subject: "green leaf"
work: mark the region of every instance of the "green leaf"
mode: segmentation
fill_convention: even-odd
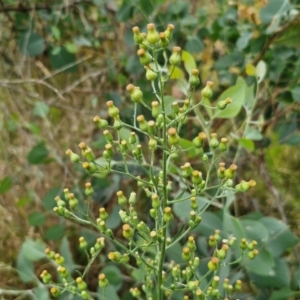
[[[250,126],[249,126],[246,131],[245,134],[245,139],[247,139],[257,141],[262,140],[263,138],[262,134],[257,130],[254,128]]]
[[[253,33],[251,32],[247,32],[245,33],[239,37],[236,43],[236,45],[237,49],[242,50],[244,49],[248,46],[249,42],[251,39],[253,35]]]
[[[103,289],[99,287],[97,292],[98,296],[98,300],[120,300],[120,297],[118,295],[117,290],[115,286],[111,284],[109,284],[105,289],[105,293],[106,297],[104,296],[103,295]]]
[[[23,282],[30,282],[36,280],[36,277],[34,271],[33,262],[27,259],[24,254],[24,251],[21,250],[19,253],[17,261],[17,269],[19,277]]]
[[[73,53],[74,54],[78,52],[79,50],[78,46],[73,43],[66,43],[65,46],[66,50],[70,53]]]
[[[110,265],[106,266],[100,271],[106,275],[106,277],[110,284],[115,286],[117,290],[122,286],[122,274],[120,270],[117,266],[113,265]]]
[[[269,231],[269,235],[270,237],[267,243],[266,242],[266,247],[274,257],[279,256],[286,250],[294,246],[298,243],[299,243],[299,240],[282,221],[276,219],[271,217],[265,217],[260,219],[260,220]]]
[[[63,256],[65,260],[64,263],[67,270],[71,273],[76,269],[76,265],[74,262],[71,251],[69,242],[66,236],[64,236],[61,243],[59,253]]]
[[[52,226],[45,232],[44,237],[47,240],[53,240],[53,241],[61,239],[64,235],[65,231],[65,226],[61,224],[57,224]]]
[[[192,69],[197,69],[196,63],[192,55],[186,51],[183,50],[182,53],[181,57],[184,64],[185,69],[189,75],[190,74]]]
[[[295,296],[300,292],[294,291],[293,291],[288,287],[283,287],[283,288],[277,291],[277,290],[272,292],[271,296],[270,296],[269,300],[281,300],[292,299],[291,297]],[[293,299],[295,299],[294,297]]]
[[[172,108],[172,104],[175,100],[174,97],[170,96],[164,96],[165,110],[166,115],[170,115],[173,111]]]
[[[271,23],[275,18],[280,18],[289,8],[290,10],[290,5],[289,0],[269,0],[266,6],[261,9],[260,12],[260,21],[261,19],[262,23],[267,24]]]
[[[249,86],[246,86],[245,91],[245,95],[244,108],[248,111],[250,111],[255,103],[255,95],[254,91],[255,89],[255,85],[253,84]]]
[[[290,274],[289,269],[286,263],[283,258],[276,257],[274,261],[275,265],[268,275],[260,275],[255,273],[251,273],[250,276],[252,281],[258,286],[262,288],[279,288],[287,286],[291,285],[290,284]]]
[[[33,113],[35,116],[44,117],[46,117],[48,114],[50,110],[49,106],[46,103],[42,102],[36,102],[35,105]]]
[[[188,152],[188,157],[191,158],[195,157],[196,155],[194,144],[189,140],[181,138],[179,142],[179,146],[183,148],[181,149],[189,149]]]
[[[45,222],[45,214],[43,213],[38,212],[34,212],[30,214],[28,218],[29,222],[30,225],[33,226],[40,226],[44,224]]]
[[[192,231],[194,231],[202,235],[204,235],[207,237],[208,237],[213,234],[216,229],[221,230],[223,230],[223,225],[221,219],[215,214],[214,213],[205,211],[205,212],[201,214],[202,220],[200,224]]]
[[[233,235],[234,236],[238,239],[236,240],[240,240],[246,236],[244,229],[240,221],[240,220],[233,216],[231,216],[227,210],[224,210],[223,213],[223,226],[222,228],[225,232],[227,236]]]
[[[33,240],[28,239],[23,243],[21,251],[24,251],[24,255],[28,260],[32,261],[36,261],[42,259],[46,257],[46,255],[44,252],[46,247],[44,243],[40,240],[33,241]]]
[[[44,196],[42,201],[43,205],[46,210],[52,210],[56,205],[56,201],[55,203],[54,198],[57,196],[61,196],[62,194],[62,189],[59,187],[55,187],[51,189],[44,195]]]
[[[39,284],[38,287],[35,288],[31,291],[33,291],[34,299],[37,300],[41,300],[41,299],[45,300],[49,300],[51,299],[49,293],[47,286],[42,284]]]
[[[55,69],[64,68],[62,67],[67,67],[67,65],[71,64],[76,62],[76,57],[74,53],[69,53],[65,47],[61,47],[59,52],[57,53],[52,53],[52,51],[50,51],[50,60],[51,66]],[[64,72],[73,72],[77,70],[76,66],[72,65],[64,70]]]
[[[300,86],[298,87],[296,87],[291,90],[292,97],[295,102],[300,102]]]
[[[30,164],[40,164],[44,162],[48,156],[48,151],[43,141],[32,148],[27,157],[28,160]]]
[[[19,43],[19,47],[21,51],[24,55],[28,55],[32,57],[37,56],[43,53],[46,47],[44,39],[37,33],[30,32],[32,33],[23,33],[21,36]]]
[[[10,177],[7,176],[3,178],[0,182],[0,194],[4,194],[5,192],[9,191],[12,186],[12,181]]]
[[[61,32],[59,28],[56,26],[51,26],[51,32],[54,38],[58,40],[59,40],[61,36]]]
[[[119,212],[121,208],[119,205],[114,205],[113,210],[109,213],[109,217],[106,222],[107,227],[111,229],[115,229],[116,228],[121,224],[121,220],[119,214]]]
[[[223,110],[219,110],[214,114],[213,118],[233,118],[238,115],[240,111],[245,100],[245,94],[247,85],[246,84],[244,80],[240,77],[239,77],[237,81],[235,86],[229,88],[222,93],[219,98],[218,101],[224,100],[229,97],[233,101]]]
[[[241,139],[238,139],[238,143],[246,149],[250,151],[254,151],[255,147],[254,142],[251,140],[243,138],[239,138]]]
[[[262,60],[260,60],[257,65],[256,68],[256,76],[258,80],[258,83],[261,83],[264,79],[267,72],[267,67],[266,63]]]
[[[185,49],[190,53],[198,53],[202,52],[204,48],[204,44],[203,43],[198,37],[191,36],[189,37],[188,37],[185,45]]]
[[[269,235],[268,231],[265,227],[259,220],[241,219],[240,221],[246,235],[245,237],[249,240],[254,240],[261,244],[267,241],[269,237]]]
[[[265,249],[260,249],[258,255],[252,260],[248,259],[244,261],[243,266],[247,268],[247,270],[260,275],[269,276],[274,273],[273,268],[275,265],[274,259],[269,251]]]

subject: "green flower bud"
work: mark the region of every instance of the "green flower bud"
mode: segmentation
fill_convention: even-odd
[[[148,24],[147,27],[148,31],[147,36],[146,38],[149,44],[155,45],[160,39],[158,32],[155,29],[155,25],[152,23]]]
[[[257,243],[255,240],[253,241],[252,242],[247,244],[247,248],[250,250],[253,250],[254,248],[257,244]]]
[[[65,260],[64,259],[59,253],[56,253],[54,257],[55,259],[55,261],[58,265],[63,266]]]
[[[114,119],[113,128],[117,130],[118,130],[122,129],[123,125],[122,121],[118,118],[120,117],[115,117]]]
[[[99,279],[98,284],[99,282],[99,287],[104,288],[106,288],[107,287],[109,283],[105,275],[106,274],[101,273],[98,278]]]
[[[189,83],[192,88],[197,87],[195,86],[199,85],[200,81],[199,76],[199,71],[197,69],[193,69],[191,72],[190,78],[189,79]]]
[[[156,209],[160,207],[160,201],[157,194],[152,194],[151,198],[152,200],[152,207]]]
[[[52,296],[56,298],[60,296],[61,293],[60,290],[55,287],[51,287],[50,292]]]
[[[168,223],[172,221],[174,217],[173,216],[171,207],[165,207],[164,209],[164,213],[163,218],[166,223]]]
[[[67,155],[68,155],[72,163],[76,163],[80,161],[80,156],[77,154],[76,154],[69,149],[65,152],[66,154]]]
[[[69,276],[69,274],[65,267],[63,267],[59,266],[57,269],[57,270],[60,274],[62,278],[68,278]]]
[[[203,99],[211,100],[210,99],[212,98],[213,92],[211,88],[212,88],[213,84],[213,82],[209,81],[207,81],[206,86],[202,91],[201,94]]]
[[[232,188],[234,183],[232,179],[227,179],[224,185],[224,187]]]
[[[172,66],[178,66],[181,62],[181,48],[177,46],[174,46],[173,49],[173,51],[170,57],[169,61]]]
[[[144,132],[148,132],[148,123],[145,119],[143,115],[139,115],[138,117],[137,115],[137,120],[139,124],[140,129]]]
[[[59,197],[61,196],[57,196],[53,199],[55,200],[58,207],[62,207],[66,206],[66,203]]]
[[[101,233],[105,233],[107,229],[105,221],[100,219],[99,217],[96,221],[97,224],[101,232]]]
[[[84,150],[84,156],[85,156],[87,160],[91,162],[95,160],[95,156],[92,150],[93,149],[87,148],[89,149]]]
[[[92,196],[94,193],[94,191],[92,187],[91,183],[87,182],[85,185],[85,195],[88,196]]]
[[[93,122],[97,124],[97,126],[101,129],[106,129],[108,126],[108,122],[106,120],[102,119],[101,119],[97,116],[96,115],[93,119]]]
[[[219,141],[217,139],[217,134],[215,133],[211,133],[210,147],[213,149],[216,149],[219,145]]]
[[[81,294],[82,299],[87,300],[91,299],[89,293],[86,291],[82,291]]]
[[[215,247],[217,245],[217,241],[214,235],[211,235],[209,238],[209,239],[208,243],[210,247]]]
[[[227,138],[221,138],[221,141],[219,145],[219,149],[221,152],[225,152],[227,149]]]
[[[69,196],[69,205],[71,209],[76,209],[78,205],[78,200],[76,199],[74,194],[72,193],[70,193]]]
[[[157,118],[160,112],[160,103],[158,101],[154,101],[151,103],[152,109],[152,116],[155,118]]]
[[[184,103],[182,108],[182,112],[186,112],[190,107],[190,102],[187,98],[185,101],[184,99]]]
[[[240,247],[242,250],[248,249],[247,248],[247,242],[245,238],[243,238],[242,240],[241,238]]]
[[[103,249],[105,245],[105,241],[104,237],[99,237],[101,238],[97,238],[94,248],[98,251],[99,251]]]
[[[197,137],[193,139],[193,143],[195,147],[199,148],[203,147],[204,141],[206,138],[206,134],[204,132],[200,132]]]
[[[237,280],[235,284],[235,287],[234,287],[236,291],[240,291],[242,288],[242,284],[241,280]]]
[[[108,257],[111,261],[116,262],[120,262],[120,261],[122,258],[122,254],[119,252],[110,252],[108,255]]]
[[[192,180],[193,184],[195,184],[196,185],[201,183],[202,181],[202,173],[196,170],[195,169],[192,173]]]
[[[191,290],[194,290],[198,288],[200,283],[200,281],[196,280],[194,281],[190,281],[187,283],[187,287]]]
[[[223,244],[221,249],[217,251],[217,257],[221,260],[225,259],[227,255],[227,250],[228,252],[229,246],[227,244]]]
[[[202,158],[203,162],[208,162],[209,158],[208,159],[208,155],[204,154],[203,153]]]
[[[225,178],[228,179],[233,179],[236,175],[237,166],[234,164],[233,164],[228,168],[230,169],[226,169],[225,172]]]
[[[99,210],[99,215],[100,219],[105,221],[107,220],[109,216],[104,207],[101,207]]]
[[[111,101],[107,101],[106,104],[108,108],[108,114],[112,117],[117,118],[115,117],[119,117],[119,109],[115,106],[114,105],[113,101],[109,100]]]
[[[148,145],[151,151],[155,151],[157,148],[157,141],[154,139],[150,137]]]
[[[184,261],[188,261],[190,260],[192,256],[192,252],[191,252],[190,248],[186,247],[184,247],[182,251],[182,258]]]
[[[173,111],[176,115],[179,113],[179,109],[178,102],[176,102],[176,101],[172,103],[172,107]]]
[[[92,174],[94,174],[97,170],[97,168],[95,164],[91,162],[85,162],[81,164],[83,165],[82,166],[86,171],[87,173],[91,175]]]
[[[118,198],[118,204],[121,206],[123,206],[127,204],[127,198],[124,196],[122,191],[118,191],[116,194]]]
[[[221,162],[219,164],[219,168],[217,172],[217,174],[218,178],[222,179],[225,178],[225,163]]]
[[[160,39],[159,44],[161,48],[167,48],[169,44],[169,39],[167,38],[165,33],[164,32],[160,32],[162,33],[159,33],[159,37]]]
[[[219,101],[217,105],[218,109],[223,110],[227,107],[228,104],[232,103],[232,100],[229,98],[225,99],[227,100]]]
[[[249,180],[251,181],[247,182],[243,180],[242,179],[241,183],[235,186],[235,190],[243,192],[247,192],[250,188],[255,186],[256,184],[257,183],[253,180]]]
[[[188,239],[187,246],[191,251],[195,251],[196,250],[196,246],[195,241],[193,236],[189,236]]]
[[[248,254],[248,258],[250,259],[254,259],[257,255],[259,253],[257,249],[253,249],[255,250],[249,252]]]
[[[137,141],[136,133],[135,132],[131,132],[130,135],[129,139],[129,143],[132,145],[136,143]]]
[[[155,121],[151,120],[149,121],[148,122],[148,131],[150,135],[155,135],[156,133],[156,125]]]
[[[146,66],[145,65],[146,73],[146,79],[149,81],[154,81],[157,77],[158,76],[156,72],[151,69],[150,67]]]
[[[80,237],[79,240],[79,247],[82,249],[86,249],[88,245],[84,238],[85,237]]]
[[[192,265],[195,269],[196,268],[200,265],[200,258],[199,257],[195,257],[193,261],[192,260]]]
[[[171,272],[173,277],[176,279],[180,277],[181,272],[180,267],[180,265],[176,265],[176,266],[172,268],[172,272]]]
[[[113,141],[113,137],[111,133],[107,130],[104,130],[103,133],[107,142],[110,143]]]
[[[142,48],[137,51],[137,55],[138,55],[140,59],[140,63],[144,66],[148,66],[152,61],[152,56],[144,49]]]
[[[136,202],[136,193],[135,192],[131,192],[130,196],[129,197],[129,201],[128,201],[130,205],[134,205]]]
[[[198,209],[198,205],[197,198],[193,196],[190,200],[191,200],[191,207],[193,210],[197,210]]]
[[[178,145],[180,141],[180,137],[178,136],[177,131],[175,128],[169,128],[168,131],[168,142],[171,146]]]
[[[168,26],[166,30],[164,32],[166,38],[170,40],[171,38],[172,33],[174,29],[174,25],[172,24],[168,24]]]
[[[218,269],[218,267],[219,259],[216,257],[211,257],[213,258],[209,261],[208,265],[208,269],[211,271],[214,271]]]
[[[132,29],[134,36],[134,40],[136,44],[142,44],[144,42],[144,38],[143,34],[141,34],[138,26],[133,27]]]
[[[197,289],[195,293],[196,295],[196,299],[199,300],[204,300],[205,298],[205,296],[203,292],[199,289]]]
[[[127,239],[132,239],[133,235],[134,235],[134,231],[130,226],[129,224],[125,224],[122,226],[123,230],[123,236]]]
[[[40,274],[40,278],[41,277],[44,284],[49,284],[51,282],[52,278],[51,274],[49,274],[47,270],[42,270],[44,271]]]
[[[154,219],[156,219],[157,215],[157,210],[155,208],[151,208],[153,209],[150,209],[149,214],[150,212],[150,216]]]
[[[134,102],[141,103],[143,101],[142,97],[143,99],[143,94],[139,87],[132,85],[134,84],[130,84],[128,85],[127,85],[126,89],[129,93],[131,97],[131,100]]]
[[[54,259],[55,257],[55,252],[50,250],[49,248],[46,248],[44,252],[45,252],[45,253],[49,259]]]

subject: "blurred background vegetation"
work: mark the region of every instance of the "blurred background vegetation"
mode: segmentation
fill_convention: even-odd
[[[51,211],[55,204],[53,198],[66,187],[72,188],[82,198],[82,185],[87,180],[92,180],[97,190],[93,210],[105,205],[111,213],[110,224],[117,231],[119,227],[118,211],[114,197],[115,192],[128,184],[128,180],[117,176],[89,179],[82,169],[72,166],[64,153],[67,148],[76,149],[79,142],[84,141],[100,152],[106,141],[91,120],[96,115],[106,118],[105,101],[112,99],[121,109],[123,119],[132,122],[132,105],[124,91],[127,84],[132,82],[143,90],[147,103],[154,100],[136,55],[131,28],[137,25],[144,31],[147,23],[154,22],[160,32],[170,23],[176,25],[172,45],[178,45],[191,54],[199,67],[202,88],[207,80],[214,81],[214,100],[229,87],[235,85],[238,78],[243,78],[248,86],[256,82],[251,69],[259,63],[265,76],[256,93],[257,101],[253,113],[253,123],[248,135],[237,138],[246,116],[241,110],[236,119],[216,119],[211,126],[212,130],[237,140],[228,152],[228,161],[232,161],[237,150],[236,161],[244,177],[256,179],[258,185],[250,194],[239,196],[230,210],[233,216],[239,218],[251,213],[254,221],[264,216],[275,217],[279,224],[286,224],[287,241],[280,239],[279,243],[287,242],[277,254],[283,266],[279,272],[281,279],[273,283],[249,276],[248,299],[287,299],[300,289],[300,251],[297,237],[300,232],[300,168],[300,134],[299,130],[300,102],[300,0],[196,0],[183,1],[141,0],[83,0],[79,1],[15,0],[0,0],[0,207],[0,289],[21,289],[35,291],[17,299],[48,299],[47,291],[38,289],[32,278],[24,275],[20,270],[26,270],[38,275],[43,268],[43,260],[38,263],[32,257],[23,262],[22,254],[39,246],[41,240],[53,249],[58,249],[68,255],[71,268],[86,264],[84,256],[76,250],[78,237],[83,234],[92,244],[98,233],[56,217]],[[111,266],[117,287],[111,299],[118,299],[117,293],[131,299],[125,292],[126,280]],[[177,100],[183,97],[180,89],[175,83],[170,85],[170,95]],[[191,138],[201,130],[190,121],[187,125],[187,138]],[[97,282],[95,274],[105,266],[99,262],[89,280],[91,290]],[[139,212],[146,214],[146,204],[141,201]],[[244,97],[253,97],[253,90],[249,90]],[[16,299],[17,296],[3,296],[7,299]]]

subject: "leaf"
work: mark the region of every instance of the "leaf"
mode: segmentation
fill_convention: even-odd
[[[166,95],[168,96],[164,96],[165,110],[166,115],[170,115],[173,111],[172,108],[172,104],[175,100],[174,97],[170,96]]]
[[[300,102],[300,86],[298,87],[296,87],[291,90],[292,97],[295,102]]]
[[[239,140],[238,138],[238,143],[246,149],[250,151],[254,151],[255,150],[255,146],[253,141],[245,138],[240,138]]]
[[[263,137],[261,133],[257,130],[254,128],[250,126],[249,126],[246,131],[245,134],[245,138],[251,140],[258,141],[263,139]]]
[[[223,225],[221,219],[215,214],[211,212],[205,211],[205,212],[201,214],[202,220],[200,224],[192,231],[194,231],[202,235],[204,235],[208,238],[211,234],[213,234],[216,229],[221,230],[223,230]]]
[[[74,54],[78,52],[79,50],[78,46],[73,43],[66,43],[65,46],[66,50],[70,53],[73,53]]]
[[[185,78],[184,73],[180,68],[176,67],[174,67],[170,66],[169,68],[169,72],[172,72],[171,77],[169,78],[174,79],[183,79]]]
[[[218,110],[213,116],[213,118],[233,118],[238,115],[240,111],[245,100],[245,93],[247,85],[246,84],[244,80],[240,77],[239,77],[236,83],[234,86],[229,88],[222,93],[219,98],[218,101],[224,100],[229,97],[233,101],[223,110]]]
[[[30,214],[28,218],[29,222],[30,225],[33,226],[40,226],[44,224],[45,222],[45,214],[43,213],[38,212],[34,212]]]
[[[288,287],[283,287],[283,288],[277,291],[277,290],[272,292],[271,296],[270,296],[269,300],[281,300],[292,299],[291,297],[295,296],[300,292],[294,291],[293,291]],[[294,297],[293,299],[295,299]]]
[[[189,149],[188,152],[188,157],[191,158],[195,157],[196,155],[194,144],[190,141],[186,139],[181,138],[179,142],[179,146],[183,148],[181,149]]]
[[[76,265],[73,259],[71,251],[69,242],[66,236],[64,236],[61,243],[59,252],[64,258],[64,262],[65,266],[69,273],[71,273],[76,269]]]
[[[30,32],[32,33],[23,33],[21,36],[19,43],[19,47],[22,53],[22,54],[31,56],[32,57],[37,56],[43,53],[46,47],[44,39],[37,33]]]
[[[106,277],[110,284],[114,286],[116,290],[119,290],[121,287],[123,282],[122,279],[122,274],[120,270],[117,266],[113,265],[110,265],[106,266],[100,271],[106,275]]]
[[[246,67],[246,74],[249,76],[255,76],[256,74],[256,68],[251,64],[247,64]]]
[[[115,229],[116,228],[121,224],[121,220],[119,214],[119,212],[121,208],[119,205],[114,205],[113,210],[109,213],[109,217],[106,222],[107,227],[111,229]]]
[[[30,152],[28,154],[27,158],[30,164],[40,164],[44,162],[48,156],[48,151],[43,141],[32,148]]]
[[[19,253],[17,261],[17,268],[18,274],[21,280],[26,283],[27,282],[33,281],[37,279],[36,278],[34,271],[33,262],[26,258],[24,254],[24,251],[21,250]]]
[[[4,194],[5,192],[9,191],[12,186],[12,181],[10,177],[7,176],[3,178],[0,182],[0,194]]]
[[[250,111],[253,107],[254,104],[255,106],[255,95],[254,91],[255,89],[255,85],[253,84],[249,86],[246,86],[245,89],[245,94],[244,107],[247,111]]]
[[[40,240],[32,241],[34,240],[28,239],[22,244],[22,248],[21,251],[24,251],[24,255],[28,260],[32,261],[36,261],[46,257],[46,255],[44,252],[44,251],[46,247],[44,243]]]
[[[57,69],[65,67],[70,64],[75,63],[76,59],[76,57],[74,53],[69,53],[65,47],[61,47],[59,52],[57,53],[52,53],[52,51],[50,51],[50,61],[52,68]],[[64,70],[64,72],[73,72],[77,70],[76,66],[72,65]]]
[[[33,293],[35,300],[41,300],[41,299],[45,300],[49,300],[51,299],[49,293],[47,286],[42,284],[39,284],[38,287],[37,287],[32,290],[33,292]]]
[[[253,33],[251,32],[247,32],[245,33],[239,37],[236,43],[236,45],[237,49],[242,50],[244,49],[248,46],[249,42],[251,39],[253,35]]]
[[[62,189],[59,187],[55,187],[51,189],[44,195],[44,196],[42,201],[43,205],[46,210],[52,210],[56,205],[56,201],[55,203],[54,198],[57,196],[61,196],[62,194]]]
[[[53,240],[53,241],[61,239],[64,235],[65,231],[65,226],[61,224],[57,224],[52,226],[45,232],[44,237],[47,240]]]
[[[256,68],[256,76],[258,80],[258,83],[261,83],[264,79],[267,72],[267,67],[266,63],[262,60],[260,60],[257,65]]]
[[[265,227],[259,220],[241,219],[240,221],[242,226],[243,226],[246,236],[245,237],[249,240],[254,240],[261,244],[267,241],[269,237],[269,235],[268,231]]]
[[[48,114],[50,110],[49,106],[46,103],[42,102],[36,102],[34,108],[33,114],[36,116],[42,117],[46,117]]]
[[[275,18],[281,17],[286,11],[290,9],[290,5],[289,0],[269,0],[266,6],[261,9],[260,12],[260,20],[265,24],[270,24],[273,20]]]
[[[248,259],[244,261],[243,266],[247,268],[247,270],[259,275],[270,276],[274,273],[273,266],[274,268],[275,264],[273,257],[270,252],[266,249],[262,248],[263,249],[259,249],[259,252],[257,256],[252,260]]]
[[[197,69],[196,63],[192,55],[186,51],[183,50],[181,54],[181,57],[184,64],[185,69],[189,75],[190,74],[192,69]]]
[[[116,287],[110,284],[105,288],[105,294],[103,290],[103,289],[99,287],[97,292],[98,296],[98,300],[120,300],[120,296],[119,298]]]
[[[203,51],[204,47],[204,45],[202,41],[197,37],[189,36],[191,37],[188,37],[184,48],[190,53],[199,53]]]
[[[266,242],[266,247],[274,257],[279,256],[286,250],[294,246],[298,243],[299,243],[299,240],[282,221],[276,219],[271,217],[265,217],[260,219],[260,220],[269,231],[269,235],[270,237],[267,243]]]

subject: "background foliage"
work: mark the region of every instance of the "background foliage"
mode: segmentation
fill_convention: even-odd
[[[85,263],[84,255],[76,250],[78,236],[83,235],[92,244],[97,235],[91,230],[56,218],[51,211],[54,205],[54,198],[66,185],[75,190],[82,201],[82,183],[88,178],[82,171],[70,165],[64,154],[67,148],[75,148],[82,139],[99,150],[106,142],[91,121],[95,114],[106,117],[105,102],[111,98],[122,110],[123,117],[131,123],[132,106],[123,89],[130,81],[140,86],[148,102],[154,99],[143,77],[143,70],[136,57],[131,28],[136,24],[143,30],[148,22],[154,22],[160,31],[169,23],[175,24],[174,43],[187,51],[185,63],[186,70],[196,64],[199,68],[203,87],[208,79],[214,82],[214,99],[231,95],[236,105],[231,110],[222,112],[210,126],[221,135],[230,135],[232,139],[231,149],[228,154],[228,161],[236,160],[242,171],[260,183],[254,191],[237,199],[229,199],[221,211],[210,211],[204,216],[202,225],[197,229],[200,244],[216,229],[222,229],[225,234],[231,232],[257,239],[260,243],[261,259],[246,267],[248,276],[247,293],[255,299],[287,299],[299,292],[299,268],[300,258],[298,242],[299,230],[299,152],[300,52],[298,33],[300,29],[299,1],[286,0],[188,1],[135,0],[113,1],[100,0],[86,1],[26,1],[8,0],[0,2],[1,41],[0,98],[0,124],[1,128],[0,159],[0,229],[2,233],[0,240],[1,273],[0,290],[17,288],[37,299],[47,299],[48,291],[35,277],[43,268],[43,250],[46,244],[64,253],[72,270]],[[113,194],[122,187],[128,186],[128,181],[119,176],[91,180],[98,186],[93,209],[104,206],[111,212],[110,225],[117,230],[120,225],[117,218],[118,210]],[[114,265],[104,266],[104,259],[95,268],[94,272],[107,267],[114,283],[110,294],[117,298],[125,293],[127,283]],[[182,98],[182,89],[174,83],[170,88],[171,99]],[[187,138],[193,137],[199,130],[191,120],[187,125]],[[174,208],[180,219],[189,208],[183,205]],[[244,136],[240,135],[246,125],[247,112],[251,111],[251,123]],[[175,74],[179,80],[186,80],[185,70]],[[97,283],[90,274],[90,288],[94,289]],[[145,204],[141,202],[140,213],[146,213]],[[203,256],[208,255],[203,245]]]

